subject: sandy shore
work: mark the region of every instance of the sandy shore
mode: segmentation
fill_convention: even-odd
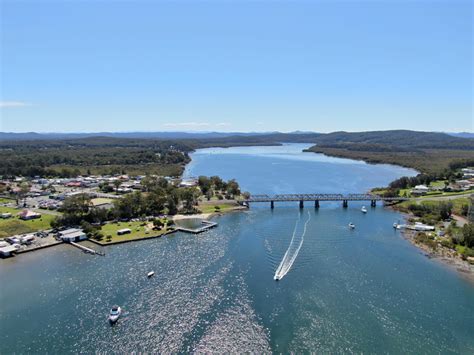
[[[176,221],[186,219],[199,218],[208,220],[215,216],[218,216],[232,212],[236,212],[241,211],[248,210],[248,208],[244,206],[238,206],[236,205],[231,208],[218,212],[203,213],[197,214],[193,214],[187,215],[179,214],[172,216],[172,220]]]

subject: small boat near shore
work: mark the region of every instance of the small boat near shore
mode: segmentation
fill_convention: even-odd
[[[367,213],[367,209],[364,205],[361,209],[362,214],[363,213]]]
[[[122,311],[120,306],[116,305],[114,305],[110,311],[108,319],[111,324],[113,324],[117,322],[121,315]]]
[[[154,271],[150,271],[147,275],[148,278],[152,278],[150,277],[154,276],[155,272]]]

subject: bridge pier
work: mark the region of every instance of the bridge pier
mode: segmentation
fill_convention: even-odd
[[[271,209],[274,209],[274,201],[272,200],[270,205]]]
[[[315,200],[315,208],[319,208],[320,207],[319,200]]]
[[[371,200],[371,207],[376,207],[376,200]]]
[[[301,200],[299,202],[299,208],[302,209],[304,208],[304,202],[305,201]]]
[[[348,200],[343,200],[343,208],[347,208],[348,206]]]

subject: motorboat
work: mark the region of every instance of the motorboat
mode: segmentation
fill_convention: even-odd
[[[361,209],[362,214],[363,213],[367,213],[367,209],[364,205]]]
[[[351,223],[349,223],[349,228],[351,229],[355,229],[355,223],[354,225],[351,221]]]
[[[150,278],[156,273],[154,271],[150,271],[147,275],[148,278]]]
[[[108,317],[110,323],[113,324],[117,322],[120,316],[122,311],[120,306],[116,305],[114,305],[110,311],[109,315],[109,319]]]
[[[394,229],[398,229],[399,224],[396,222],[395,223],[394,221],[393,226]]]

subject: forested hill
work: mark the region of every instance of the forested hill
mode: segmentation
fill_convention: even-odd
[[[308,150],[329,155],[363,160],[376,163],[391,163],[415,168],[422,171],[431,171],[446,168],[451,162],[472,161],[474,166],[474,139],[454,137],[443,133],[419,132],[398,130],[398,131],[362,132],[357,133],[337,132],[327,134],[309,133],[274,133],[225,136],[205,136],[200,138],[160,139],[102,137],[95,136],[77,139],[21,140],[0,140],[0,175],[6,176],[17,175],[33,176],[38,175],[74,176],[80,173],[104,174],[123,173],[136,174],[153,173],[161,175],[180,175],[189,159],[188,153],[198,148],[211,147],[223,147],[249,145],[272,145],[284,142],[303,143],[316,143]]]
[[[381,131],[351,133],[345,132],[338,132],[322,135],[316,138],[316,145],[308,149],[308,151],[339,157],[362,160],[372,163],[389,163],[413,168],[426,173],[438,173],[454,165],[461,166],[474,165],[474,139],[468,138],[455,137],[444,133],[420,132],[401,130]]]
[[[428,149],[457,149],[474,150],[474,139],[455,137],[444,133],[411,131],[407,130],[393,130],[389,131],[381,131],[359,132],[352,133],[350,132],[336,132],[320,135],[316,140],[319,146],[334,147],[338,146],[355,148],[358,146],[369,148],[372,144],[374,150],[382,149],[385,150],[401,150]]]

